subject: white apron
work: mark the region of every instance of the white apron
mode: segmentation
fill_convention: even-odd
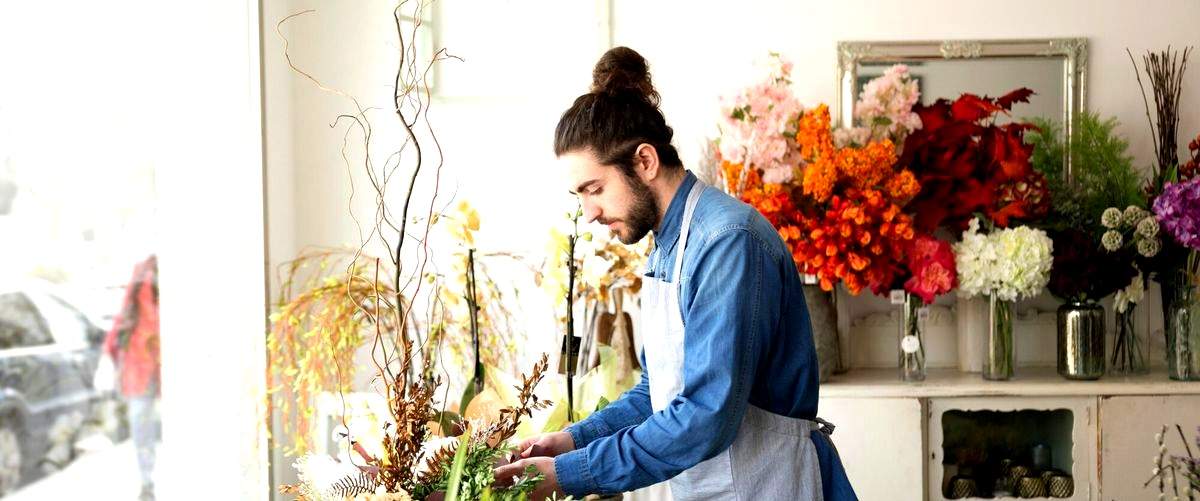
[[[817,422],[778,415],[750,405],[731,446],[720,454],[695,466],[670,480],[672,496],[677,501],[706,499],[755,500],[822,500],[821,475],[817,452],[810,433],[820,428]],[[684,344],[685,331],[680,308],[679,297],[683,258],[695,205],[706,186],[697,179],[687,197],[673,270],[674,283],[643,276],[641,296],[641,323],[652,407],[656,413],[667,407],[683,388]]]

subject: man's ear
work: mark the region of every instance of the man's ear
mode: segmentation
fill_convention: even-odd
[[[662,172],[658,154],[654,146],[647,143],[642,143],[636,149],[634,155],[634,162],[635,170],[643,182],[648,183],[657,178]]]

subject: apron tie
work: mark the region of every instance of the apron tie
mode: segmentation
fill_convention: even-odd
[[[830,438],[837,427],[832,423],[819,417],[815,417],[814,420],[819,426],[818,430],[825,435]]]

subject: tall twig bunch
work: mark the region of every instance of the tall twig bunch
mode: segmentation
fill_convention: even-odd
[[[1178,166],[1178,132],[1180,100],[1183,88],[1183,77],[1186,70],[1191,47],[1185,47],[1182,52],[1169,48],[1160,52],[1148,51],[1142,58],[1142,67],[1140,71],[1131,51],[1127,49],[1143,97],[1147,119],[1150,125],[1156,160],[1150,187],[1152,193],[1160,193],[1165,183],[1171,181]],[[1141,71],[1144,71],[1150,84],[1154,102],[1153,114],[1141,76]]]

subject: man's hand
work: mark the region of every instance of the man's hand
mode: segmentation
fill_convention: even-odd
[[[494,469],[495,478],[494,485],[502,487],[512,486],[513,478],[526,475],[525,470],[531,465],[545,477],[537,485],[530,495],[528,499],[541,501],[554,496],[561,498],[566,495],[560,488],[557,480],[553,457],[531,457]]]
[[[541,457],[555,457],[575,449],[574,439],[569,432],[553,432],[534,436],[526,439],[519,443],[515,452],[513,460]]]

